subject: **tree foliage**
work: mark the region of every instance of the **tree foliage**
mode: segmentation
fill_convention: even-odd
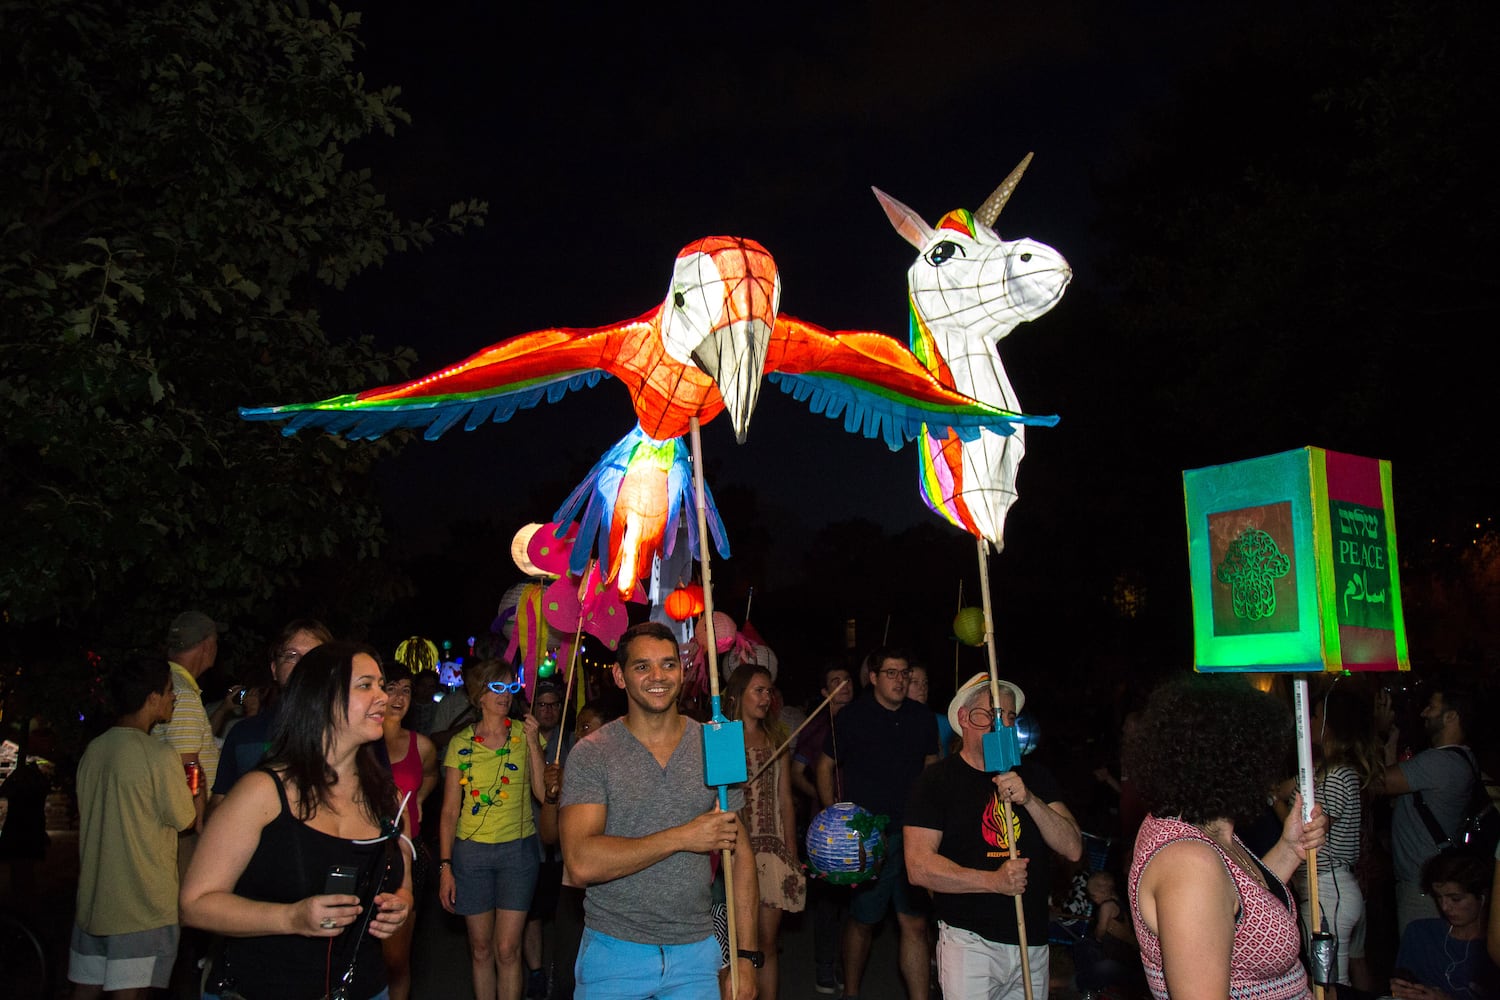
[[[482,223],[484,203],[458,203],[437,218],[403,219],[386,203],[371,172],[345,161],[349,146],[368,136],[391,136],[405,119],[394,87],[372,88],[355,69],[359,15],[311,3],[178,1],[152,4],[34,0],[0,3],[0,29],[8,51],[0,62],[0,332],[0,419],[6,430],[0,461],[0,602],[10,640],[5,659],[39,665],[39,647],[69,659],[81,644],[151,645],[175,611],[196,605],[221,618],[244,614],[292,584],[310,559],[370,559],[384,539],[367,471],[392,443],[350,445],[330,436],[286,442],[270,429],[239,422],[235,407],[308,399],[401,377],[414,357],[406,350],[379,352],[367,338],[332,343],[320,324],[318,300],[387,256]]]

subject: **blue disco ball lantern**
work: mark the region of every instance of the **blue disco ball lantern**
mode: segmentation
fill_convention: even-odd
[[[834,884],[855,884],[873,877],[878,873],[885,854],[885,839],[883,833],[888,817],[874,815],[853,803],[843,802],[827,807],[815,816],[809,825],[805,843],[811,868],[815,874]]]
[[[1027,714],[1023,713],[1015,721],[1016,733],[1020,751],[1023,756],[1028,755],[1036,749],[1040,738],[1040,727],[1036,720]]]

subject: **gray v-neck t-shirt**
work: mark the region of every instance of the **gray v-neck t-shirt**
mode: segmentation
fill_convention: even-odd
[[[603,726],[573,747],[566,764],[560,806],[601,803],[607,809],[605,835],[637,839],[690,821],[717,805],[717,789],[705,786],[702,725],[685,717],[683,735],[664,769],[620,719]],[[631,942],[654,944],[685,944],[701,941],[714,934],[710,910],[712,873],[708,854],[677,852],[640,872],[586,888],[585,925],[597,932]],[[737,787],[730,791],[730,810],[742,806],[743,792]]]

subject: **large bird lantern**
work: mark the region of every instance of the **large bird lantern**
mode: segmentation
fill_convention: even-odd
[[[693,551],[701,545],[691,516],[689,458],[682,438],[695,417],[701,424],[727,410],[737,438],[743,442],[764,375],[816,412],[844,419],[846,430],[884,439],[893,450],[920,434],[924,425],[951,427],[959,437],[977,438],[983,428],[1001,436],[1032,419],[974,399],[942,382],[896,340],[874,332],[838,332],[778,314],[781,281],[771,254],[751,239],[717,236],[698,240],[680,250],[664,301],[636,318],[594,328],[538,330],[501,341],[452,366],[407,382],[310,403],[241,409],[245,420],[286,420],[285,435],[307,427],[367,440],[398,428],[421,428],[429,441],[461,423],[465,430],[508,419],[517,412],[613,376],[627,388],[639,424],[606,455],[552,519],[560,524],[583,512],[579,541],[572,551],[573,572],[582,573],[595,547],[608,580],[627,597],[663,548],[670,553],[679,520],[685,520]],[[721,555],[729,555],[716,511],[708,521]]]

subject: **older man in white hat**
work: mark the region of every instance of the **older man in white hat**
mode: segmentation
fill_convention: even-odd
[[[1016,907],[995,895],[1023,897],[1030,977],[1036,997],[1048,995],[1047,903],[1052,851],[1074,862],[1083,854],[1079,825],[1062,801],[1056,779],[1042,766],[1027,762],[999,775],[986,772],[982,743],[995,721],[988,673],[979,673],[959,688],[948,708],[948,720],[962,737],[962,751],[926,769],[916,785],[905,815],[904,853],[910,881],[931,890],[940,930],[936,956],[944,1000],[1024,996]],[[1010,727],[1025,703],[1024,693],[1013,682],[999,681],[999,721]],[[1005,830],[1003,802],[1012,806],[1013,827]]]

